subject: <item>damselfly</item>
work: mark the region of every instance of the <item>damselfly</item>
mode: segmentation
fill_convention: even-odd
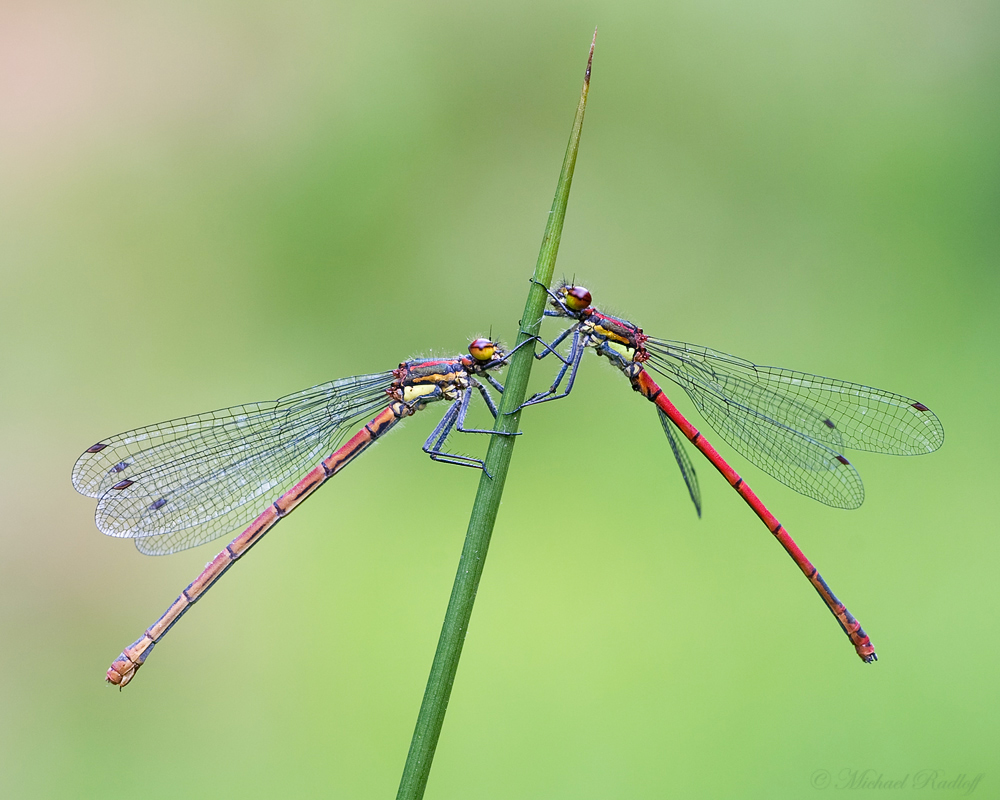
[[[489,339],[475,339],[463,357],[406,361],[395,370],[331,381],[271,402],[249,404],[187,417],[118,434],[89,447],[74,465],[73,485],[81,493],[98,499],[96,522],[99,529],[110,536],[132,538],[138,550],[147,555],[168,554],[199,545],[250,523],[200,574],[149,629],[111,664],[106,681],[122,687],[130,682],[155,645],[178,620],[245,553],[307,497],[404,418],[439,400],[452,403],[422,447],[435,461],[484,469],[483,460],[443,450],[451,431],[493,434],[498,432],[464,427],[473,394],[478,391],[495,419],[498,410],[482,378],[500,393],[504,388],[489,372],[503,366],[510,355]],[[365,417],[370,418],[345,444],[336,446]]]
[[[858,621],[838,599],[786,531],[745,482],[681,413],[648,374],[647,367],[679,385],[722,438],[751,462],[791,488],[831,506],[850,509],[860,506],[865,496],[860,476],[840,450],[853,449],[900,455],[931,453],[944,443],[943,425],[927,406],[900,395],[861,385],[780,368],[762,366],[709,348],[649,337],[634,323],[602,313],[592,306],[592,296],[585,287],[564,283],[554,292],[548,290],[553,307],[543,313],[575,321],[535,356],[540,359],[552,353],[563,362],[551,388],[530,398],[521,407],[562,398],[571,392],[584,351],[589,347],[623,371],[634,389],[656,405],[660,421],[699,516],[701,512],[700,492],[694,467],[682,443],[682,436],[690,441],[740,494],[809,579],[866,663],[878,660],[873,646]],[[565,357],[554,349],[571,337],[570,351]]]

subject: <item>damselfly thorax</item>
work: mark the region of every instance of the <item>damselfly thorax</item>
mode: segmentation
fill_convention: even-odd
[[[590,293],[582,287],[562,285],[555,294],[560,302],[553,301],[553,305],[571,310],[579,321],[580,344],[584,347],[593,347],[599,355],[605,355],[622,369],[629,363],[642,363],[648,359],[649,355],[644,346],[647,339],[641,328],[626,320],[602,313],[590,305],[591,299]]]
[[[439,400],[454,401],[475,384],[472,375],[484,376],[487,372],[487,363],[492,369],[496,358],[503,356],[493,342],[483,339],[476,339],[469,348],[476,355],[445,359],[425,359],[403,362],[393,371],[394,381],[387,394],[398,401],[417,405],[418,410],[423,408],[427,403]]]

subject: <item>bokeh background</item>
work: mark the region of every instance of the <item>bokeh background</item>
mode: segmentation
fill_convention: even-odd
[[[939,782],[984,774],[974,794],[996,797],[997,688],[997,398],[1000,9],[995,3],[389,3],[6,3],[0,13],[0,787],[3,797],[393,797],[400,776],[479,478],[472,471],[434,465],[418,450],[440,410],[410,420],[280,526],[174,630],[123,694],[103,685],[107,663],[148,626],[219,548],[214,545],[156,560],[94,529],[93,502],[72,492],[68,472],[83,448],[119,430],[393,366],[407,356],[460,352],[473,334],[514,337],[575,107],[593,25],[600,25],[592,92],[557,271],[589,284],[600,302],[661,336],[706,344],[753,359],[882,386],[921,399],[944,419],[948,442],[932,457],[854,456],[869,493],[860,511],[836,511],[801,497],[732,457],[873,636],[881,661],[865,667],[789,559],[719,477],[698,461],[706,509],[697,521],[654,413],[611,368],[589,357],[573,398],[526,414],[427,795],[434,798],[807,797],[840,794],[848,771],[911,784],[882,794],[948,797],[962,789],[912,789],[920,770],[940,770]]]

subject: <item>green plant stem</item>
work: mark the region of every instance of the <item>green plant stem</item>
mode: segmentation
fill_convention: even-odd
[[[516,438],[512,436],[492,436],[485,460],[486,467],[479,484],[456,577],[396,799],[417,800],[423,796],[443,722],[498,510]],[[545,290],[551,283],[577,155],[587,99],[596,34],[595,30],[578,107],[530,288],[516,345],[538,335],[547,296]],[[525,399],[535,349],[532,343],[520,349],[512,358],[494,430],[508,432],[517,430],[521,412],[514,411]]]

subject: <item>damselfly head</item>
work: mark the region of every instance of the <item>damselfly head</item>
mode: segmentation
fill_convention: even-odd
[[[479,362],[487,362],[497,358],[501,357],[498,346],[492,340],[484,338],[477,338],[470,343],[468,351],[473,358]]]
[[[564,284],[558,291],[561,300],[568,309],[574,312],[578,312],[582,311],[590,306],[592,302],[592,297],[590,292],[585,287],[569,284]]]

